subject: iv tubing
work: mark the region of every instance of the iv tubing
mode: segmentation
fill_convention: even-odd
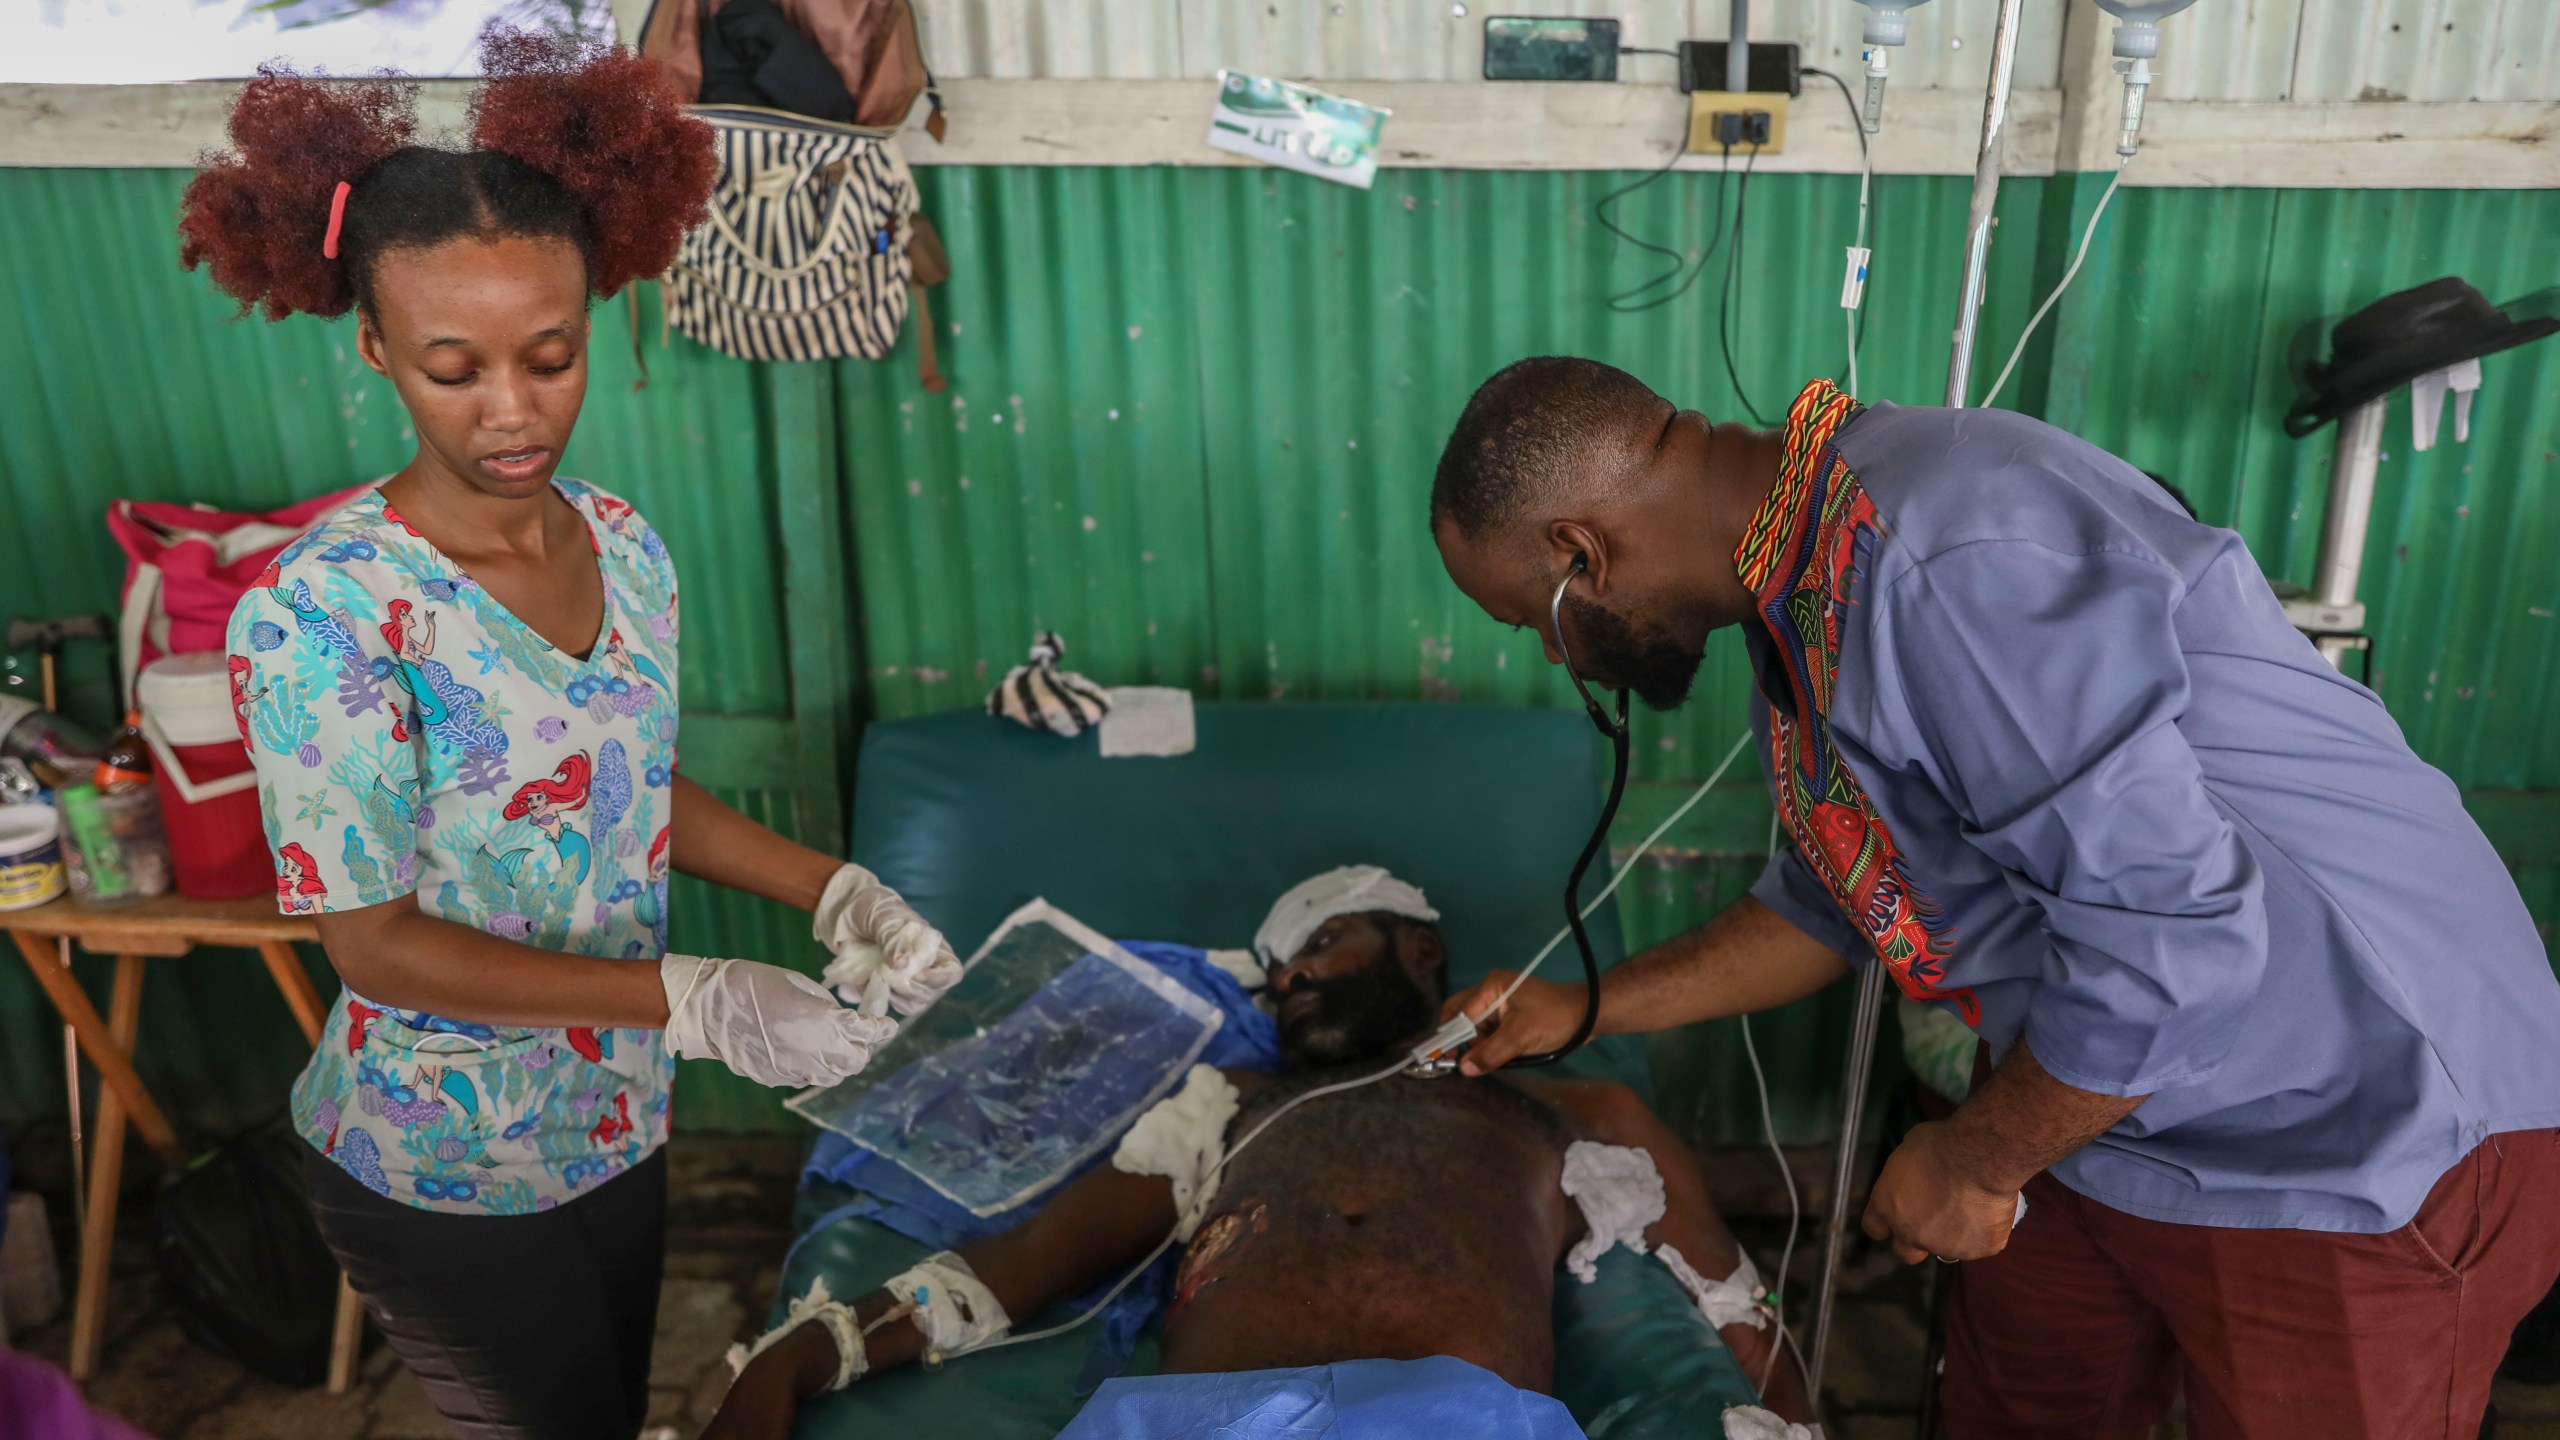
[[[2029,341],[2042,321],[2077,275],[2085,258],[2099,221],[2121,182],[2123,171],[2121,165],[2088,220],[2073,260],[2062,277],[2030,319],[1990,390],[1981,403],[1986,408],[1995,405],[2000,392],[2022,357]]]

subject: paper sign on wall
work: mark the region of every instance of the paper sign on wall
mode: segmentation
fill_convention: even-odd
[[[1207,141],[1213,148],[1366,190],[1374,181],[1379,140],[1388,110],[1337,97],[1294,83],[1223,69],[1219,73],[1219,89]]]

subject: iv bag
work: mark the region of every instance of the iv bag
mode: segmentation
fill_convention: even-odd
[[[999,1214],[1038,1194],[1113,1143],[1188,1071],[1223,1021],[1217,1009],[1126,950],[1041,900],[1011,915],[972,957],[960,982],[904,1028],[861,1075],[792,1097],[789,1108],[902,1168],[979,1217]]]

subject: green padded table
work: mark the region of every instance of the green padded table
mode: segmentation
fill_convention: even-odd
[[[853,853],[968,952],[1018,906],[1040,897],[1113,937],[1242,949],[1279,893],[1324,868],[1377,863],[1420,886],[1442,912],[1454,986],[1523,962],[1562,924],[1562,883],[1600,808],[1606,752],[1582,713],[1427,704],[1199,704],[1196,750],[1175,758],[1102,758],[1094,734],[1066,740],[968,711],[876,724],[865,733],[857,773]],[[1661,1266],[1621,1250],[1603,1259],[1599,1283],[1586,1287],[1558,1272],[1557,1392],[1594,1438],[1720,1435],[1721,1410],[1752,1397],[1738,1366]],[[868,1380],[802,1410],[802,1440],[848,1440],[880,1434],[960,1440],[1049,1437],[1079,1408],[1072,1391],[1091,1341],[1081,1332]],[[867,1221],[843,1219],[811,1232],[848,1194],[817,1184],[804,1190],[782,1294],[795,1295],[822,1274],[837,1295],[864,1293],[923,1256],[925,1247]],[[1619,1036],[1596,1043],[1551,1072],[1614,1079],[1651,1094],[1641,1044]],[[1624,948],[1614,905],[1587,922],[1603,965]],[[1579,963],[1568,941],[1541,972],[1569,978]],[[1130,1371],[1152,1370],[1158,1352],[1144,1339]],[[1069,1317],[1064,1310],[1023,1322],[1032,1328]]]

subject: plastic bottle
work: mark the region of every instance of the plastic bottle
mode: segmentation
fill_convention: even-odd
[[[55,798],[69,839],[70,887],[78,898],[94,904],[116,904],[158,897],[168,892],[173,874],[154,792],[147,786],[103,795],[92,782],[83,781],[62,787]]]
[[[140,713],[132,710],[126,715],[124,723],[109,739],[94,773],[94,782],[100,793],[111,795],[150,785],[154,769],[151,753],[140,732]]]

